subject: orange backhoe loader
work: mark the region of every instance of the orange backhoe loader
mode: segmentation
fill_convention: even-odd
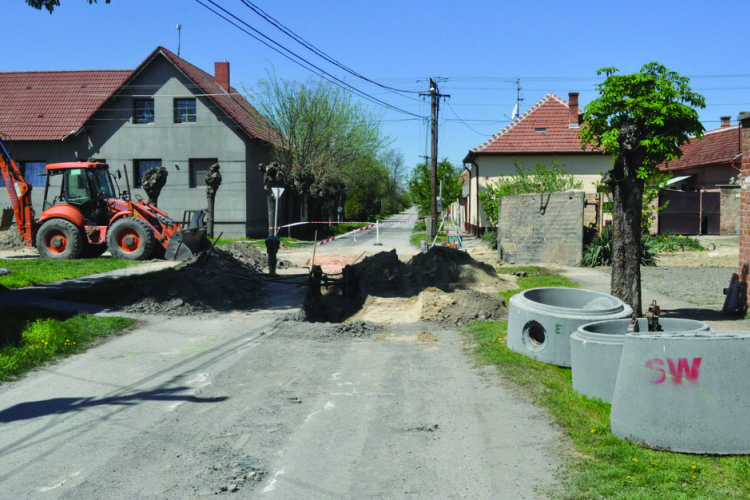
[[[76,162],[49,164],[45,167],[46,177],[43,210],[40,217],[36,220],[31,198],[32,186],[24,180],[20,170],[0,140],[0,172],[8,191],[12,207],[4,211],[0,223],[0,230],[9,228],[14,214],[20,235],[29,247],[36,246],[42,257],[53,259],[96,258],[109,249],[113,256],[130,260],[141,260],[163,255],[167,260],[183,260],[200,251],[210,248],[204,220],[205,211],[186,211],[181,225],[156,207],[140,199],[136,201],[131,200],[129,188],[118,196],[115,189],[117,185],[106,163]]]

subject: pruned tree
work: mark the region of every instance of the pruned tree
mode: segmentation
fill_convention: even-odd
[[[53,12],[55,8],[60,6],[60,0],[26,0],[26,3],[30,6],[38,10],[44,8],[51,13]],[[87,0],[89,4],[97,3],[97,0]],[[110,3],[110,0],[105,0],[106,5]]]
[[[593,146],[613,155],[614,167],[603,175],[602,182],[610,188],[613,196],[613,221],[611,293],[631,306],[638,316],[642,315],[640,272],[641,224],[644,183],[658,171],[656,165],[681,157],[681,147],[693,135],[700,138],[704,130],[695,108],[705,108],[705,99],[689,88],[689,79],[654,62],[643,66],[640,72],[628,75],[617,75],[617,68],[603,68],[597,73],[607,75],[605,81],[598,85],[599,97],[586,106],[580,136],[583,147]]]
[[[162,189],[167,182],[168,172],[166,168],[162,166],[158,167],[154,167],[146,171],[143,176],[141,181],[141,185],[148,197],[148,203],[158,207],[158,199]]]
[[[208,214],[207,229],[207,235],[210,239],[214,237],[215,213],[215,202],[217,192],[222,182],[222,176],[220,172],[220,165],[215,163],[209,167],[209,171],[205,176],[204,181],[206,185],[207,199],[207,210]]]

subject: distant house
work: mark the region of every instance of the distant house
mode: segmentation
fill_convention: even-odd
[[[672,178],[668,181],[668,188],[659,195],[659,204],[662,208],[658,216],[658,228],[660,233],[695,234],[737,234],[739,229],[740,193],[738,182],[731,185],[731,179],[739,180],[742,156],[739,125],[731,125],[729,116],[722,116],[721,127],[704,133],[702,139],[691,137],[688,143],[681,147],[683,155],[676,160],[659,165],[658,169],[672,174]]]
[[[477,194],[485,190],[487,183],[504,176],[512,176],[516,174],[515,162],[521,163],[528,169],[533,169],[533,162],[540,162],[549,165],[555,157],[567,172],[583,182],[585,192],[594,194],[594,184],[601,179],[601,174],[611,168],[611,157],[589,147],[582,149],[579,137],[581,113],[578,104],[578,92],[570,92],[568,102],[552,93],[548,94],[527,111],[485,142],[469,151],[464,160],[465,167],[470,173],[469,193],[466,202],[467,207],[466,230],[478,235],[490,228]]]
[[[112,169],[127,169],[134,196],[147,197],[139,185],[144,172],[154,166],[166,167],[170,175],[159,199],[159,206],[175,218],[181,218],[183,210],[206,208],[205,174],[213,163],[220,163],[223,180],[216,203],[216,232],[233,237],[267,235],[267,202],[258,165],[271,160],[271,146],[279,138],[252,105],[230,85],[230,67],[228,62],[216,62],[213,76],[162,47],[158,47],[135,70],[6,72],[0,75],[0,135],[27,178],[36,188],[32,202],[40,211],[43,195],[43,170],[46,163],[94,159],[109,163]],[[9,205],[7,192],[0,190],[0,207]],[[126,188],[123,176],[118,181],[121,189]]]
[[[683,155],[678,159],[658,166],[662,171],[672,173],[673,177],[670,185],[675,189],[686,191],[696,191],[700,189],[711,191],[718,191],[718,186],[729,184],[730,178],[739,176],[742,155],[740,141],[740,125],[731,125],[729,116],[722,116],[721,121],[721,127],[704,133],[702,139],[690,138],[689,142],[681,147]]]

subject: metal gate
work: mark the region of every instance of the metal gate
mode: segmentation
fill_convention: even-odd
[[[671,190],[665,190],[659,196],[659,206],[661,210],[659,214],[659,234],[669,233],[689,235],[706,234],[720,234],[720,194],[716,192],[690,192]]]

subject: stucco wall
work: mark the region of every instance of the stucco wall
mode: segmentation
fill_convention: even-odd
[[[262,237],[266,235],[267,210],[258,163],[269,161],[271,152],[266,143],[250,138],[214,103],[162,56],[158,56],[134,80],[125,90],[95,114],[78,137],[62,142],[14,143],[11,153],[16,160],[53,162],[83,160],[93,157],[106,160],[113,170],[128,168],[132,187],[135,159],[159,159],[170,174],[159,199],[159,207],[180,221],[184,210],[206,208],[206,189],[201,178],[195,188],[190,186],[190,159],[218,159],[223,179],[216,201],[216,234],[222,232],[229,237],[255,236]],[[174,123],[174,99],[180,97],[192,98],[196,95],[196,123]],[[154,123],[138,124],[133,122],[133,99],[154,98]],[[37,189],[32,198],[39,212],[42,205],[43,189]],[[8,205],[7,191],[0,192],[0,205]],[[132,194],[147,198],[143,189],[133,188]],[[126,188],[123,177],[119,182],[121,189]]]
[[[554,263],[566,265],[575,265],[581,260],[583,244],[583,212],[584,192],[566,192],[564,193],[533,194],[502,197],[499,205],[498,256],[502,260],[519,264],[540,263]]]
[[[525,169],[533,171],[535,161],[550,166],[555,157],[558,161],[560,166],[583,183],[583,191],[590,193],[596,193],[595,185],[601,178],[601,174],[612,167],[610,156],[601,154],[582,154],[580,155],[537,155],[511,156],[479,156],[474,159],[475,165],[472,169],[472,197],[478,199],[474,193],[486,191],[487,182],[495,181],[501,176],[514,176],[517,172],[515,162],[523,165]],[[490,226],[483,211],[474,204],[472,208],[470,223],[482,226]]]

